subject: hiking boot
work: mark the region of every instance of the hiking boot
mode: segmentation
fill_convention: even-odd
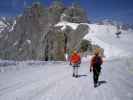
[[[94,85],[94,88],[98,87],[97,86],[96,82]]]
[[[77,78],[78,78],[78,75],[74,76]]]
[[[97,84],[99,87],[101,85],[99,81]]]
[[[71,75],[74,77],[75,77],[75,74]]]

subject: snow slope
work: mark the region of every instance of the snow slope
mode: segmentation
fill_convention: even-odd
[[[79,73],[80,77],[76,79],[72,77],[72,67],[68,65],[70,64],[64,63],[60,63],[36,65],[27,65],[24,62],[21,64],[15,66],[26,66],[23,69],[7,71],[8,72],[1,72],[0,75],[0,100],[133,100],[133,83],[132,85],[133,80],[132,76],[133,74],[133,70],[129,72],[129,68],[124,66],[128,63],[127,62],[126,60],[117,60],[115,61],[109,61],[105,63],[104,63],[101,76],[100,78],[101,84],[99,87],[95,88],[93,86],[92,73],[89,73],[88,63],[82,63],[81,68],[80,66]]]
[[[133,31],[126,31],[120,30],[122,31],[122,35],[121,33],[120,38],[116,38],[116,37],[115,33],[118,32],[117,28],[115,26],[111,25],[100,25],[92,24],[88,24],[89,28],[90,26],[90,30],[89,32],[84,38],[84,39],[91,40],[93,44],[97,44],[98,45],[104,49],[105,56],[108,58],[115,58],[126,57],[133,56],[132,50],[133,52],[133,46],[131,46],[133,43]]]

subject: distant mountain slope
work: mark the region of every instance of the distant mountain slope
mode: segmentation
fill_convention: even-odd
[[[98,45],[104,49],[104,52],[106,57],[118,57],[129,56],[133,55],[132,53],[133,49],[133,47],[131,46],[133,43],[133,30],[129,30],[125,31],[121,29],[118,30],[116,26],[112,25],[102,25],[92,24],[88,24],[89,28],[90,26],[90,30],[89,32],[84,38],[84,39],[91,40],[93,44],[97,44]],[[119,31],[121,31],[120,38],[117,38],[116,35],[116,33]]]

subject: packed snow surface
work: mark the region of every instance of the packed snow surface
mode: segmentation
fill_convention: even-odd
[[[14,65],[10,66],[10,70],[6,70],[5,66],[4,68],[3,66],[3,72],[0,72],[0,100],[133,100],[133,77],[132,79],[133,74],[133,70],[128,61],[129,60],[120,59],[122,60],[106,61],[102,67],[102,72],[99,80],[101,84],[99,87],[95,88],[93,86],[92,73],[89,72],[89,62],[87,63],[82,63],[79,69],[79,73],[80,77],[76,78],[72,77],[72,68],[69,64],[65,62],[54,63],[47,63],[43,62],[27,64],[28,63],[24,62]]]

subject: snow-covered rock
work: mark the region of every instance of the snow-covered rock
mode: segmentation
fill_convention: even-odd
[[[0,20],[0,33],[8,26],[3,22],[5,21],[5,17],[1,17]]]
[[[66,27],[67,26],[71,27],[73,30],[76,30],[79,25],[78,23],[73,23],[65,21],[62,21],[58,23],[54,26],[58,27],[56,26],[62,26],[61,30],[62,29],[63,31]]]
[[[9,32],[13,31],[16,24],[16,20],[14,20],[13,24],[9,30]]]
[[[10,32],[14,30],[14,26],[16,25],[16,21],[14,17],[0,17],[0,33],[2,33],[2,32],[4,33],[5,31],[7,33],[7,32]],[[4,32],[3,32],[4,31]]]

